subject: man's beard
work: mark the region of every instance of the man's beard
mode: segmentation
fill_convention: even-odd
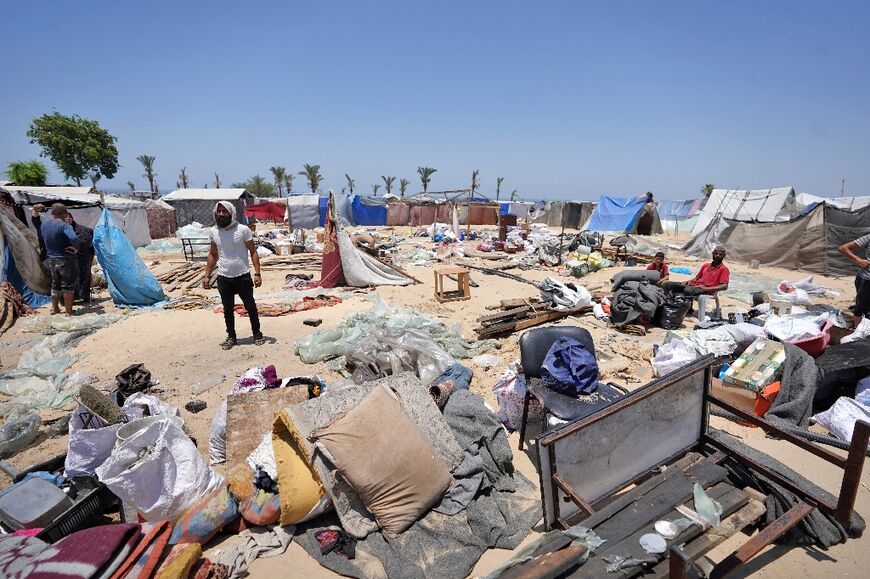
[[[716,259],[714,258],[711,263],[712,265],[717,266],[721,264],[723,260],[724,259]]]
[[[216,222],[219,227],[225,227],[229,226],[231,222],[231,218],[229,217],[216,217]]]

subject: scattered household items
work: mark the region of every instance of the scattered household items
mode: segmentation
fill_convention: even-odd
[[[764,387],[776,381],[779,377],[786,359],[785,351],[781,343],[766,338],[760,337],[734,361],[724,375],[724,381],[742,386],[757,393],[761,391]]]
[[[582,314],[592,310],[588,306],[575,309],[556,309],[552,307],[552,302],[547,302],[542,298],[530,298],[526,299],[501,300],[500,305],[501,312],[479,317],[477,321],[479,326],[474,329],[478,339],[497,337],[568,317]],[[578,293],[567,288],[571,293]]]
[[[446,302],[467,300],[471,298],[470,285],[470,277],[468,269],[459,267],[438,269],[434,271],[435,289],[435,298],[442,303]],[[444,283],[444,278],[450,276],[455,276],[458,286],[457,290],[445,290]]]
[[[547,277],[539,284],[539,288],[542,300],[546,302],[550,302],[555,309],[568,310],[577,310],[583,308],[590,307],[592,303],[592,297],[588,290],[582,286],[577,286],[572,283],[565,284],[551,277]]]
[[[170,292],[180,289],[191,289],[201,286],[205,272],[205,266],[200,262],[193,262],[179,265],[158,276],[157,279],[160,283],[165,284],[165,291]],[[211,286],[216,283],[217,277],[216,269],[212,275],[209,282]]]
[[[0,282],[0,337],[6,331],[12,327],[18,318],[29,315],[34,313],[34,310],[29,307],[19,292],[8,282]]]
[[[870,424],[870,391],[865,391],[863,396],[859,393],[855,398],[841,397],[827,410],[814,415],[811,420],[822,425],[831,433],[838,438],[851,443],[856,425],[859,421]]]
[[[617,327],[625,326],[633,323],[648,324],[652,321],[658,308],[664,301],[664,291],[658,286],[644,279],[640,281],[624,281],[614,293],[611,299],[611,324]]]

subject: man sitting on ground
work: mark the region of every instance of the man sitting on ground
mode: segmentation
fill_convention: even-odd
[[[63,299],[64,307],[66,316],[73,316],[73,310],[74,292],[76,288],[78,276],[78,262],[76,254],[79,246],[79,241],[72,227],[66,221],[68,213],[66,206],[61,203],[56,203],[51,206],[51,218],[41,223],[40,230],[45,246],[47,261],[47,266],[51,274],[52,314],[60,314],[60,300]]]
[[[854,322],[856,326],[860,322],[862,317],[866,317],[870,316],[870,265],[867,258],[861,258],[853,252],[857,249],[863,249],[866,256],[870,245],[870,233],[839,247],[840,252],[860,267],[855,277],[856,299],[853,311],[855,318]]]
[[[647,270],[659,271],[660,275],[660,280],[655,284],[662,287],[666,281],[667,282],[669,278],[669,267],[665,261],[665,253],[660,251],[655,254],[653,262],[647,266]]]
[[[711,262],[702,265],[696,276],[686,284],[668,281],[662,285],[665,292],[678,292],[693,297],[706,294],[713,295],[728,288],[730,277],[729,269],[723,262],[726,253],[724,247],[718,245],[713,251]]]

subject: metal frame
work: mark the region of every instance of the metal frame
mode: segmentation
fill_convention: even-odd
[[[555,442],[596,422],[618,413],[700,371],[705,372],[701,431],[696,442],[673,455],[663,464],[669,464],[697,445],[712,445],[721,459],[730,458],[795,493],[801,500],[792,508],[763,529],[713,568],[711,577],[724,577],[749,560],[767,546],[802,520],[816,508],[833,517],[846,528],[850,528],[851,518],[856,499],[870,435],[870,423],[856,422],[847,458],[843,458],[827,449],[782,430],[773,423],[741,410],[710,394],[711,369],[716,360],[710,355],[656,380],[620,399],[592,415],[542,435],[536,441],[540,459],[542,451],[547,453],[549,471],[544,472],[544,462],[539,468],[542,502],[546,502],[545,484],[553,500],[556,524],[565,530],[572,523],[561,517],[559,511],[558,490],[584,513],[591,516],[598,504],[625,488],[649,476],[648,471],[628,481],[602,496],[599,500],[590,503],[556,472],[556,455]],[[844,471],[836,506],[825,499],[801,488],[758,462],[720,443],[708,436],[709,408],[711,404],[721,408],[781,439],[789,442],[837,467]],[[669,567],[671,577],[687,577],[691,563],[679,549],[671,549]],[[550,529],[545,515],[545,528]]]

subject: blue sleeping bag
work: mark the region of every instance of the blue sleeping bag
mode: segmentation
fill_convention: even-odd
[[[132,306],[137,307],[154,305],[167,299],[159,283],[151,273],[121,229],[116,226],[108,210],[104,208],[101,216],[94,229],[93,242],[97,257],[106,277],[110,294],[115,304],[119,306]]]
[[[562,394],[574,397],[591,394],[597,391],[598,386],[599,370],[594,356],[585,348],[581,342],[569,337],[561,337],[552,344],[544,360],[541,370],[541,379],[544,385],[553,390]]]

